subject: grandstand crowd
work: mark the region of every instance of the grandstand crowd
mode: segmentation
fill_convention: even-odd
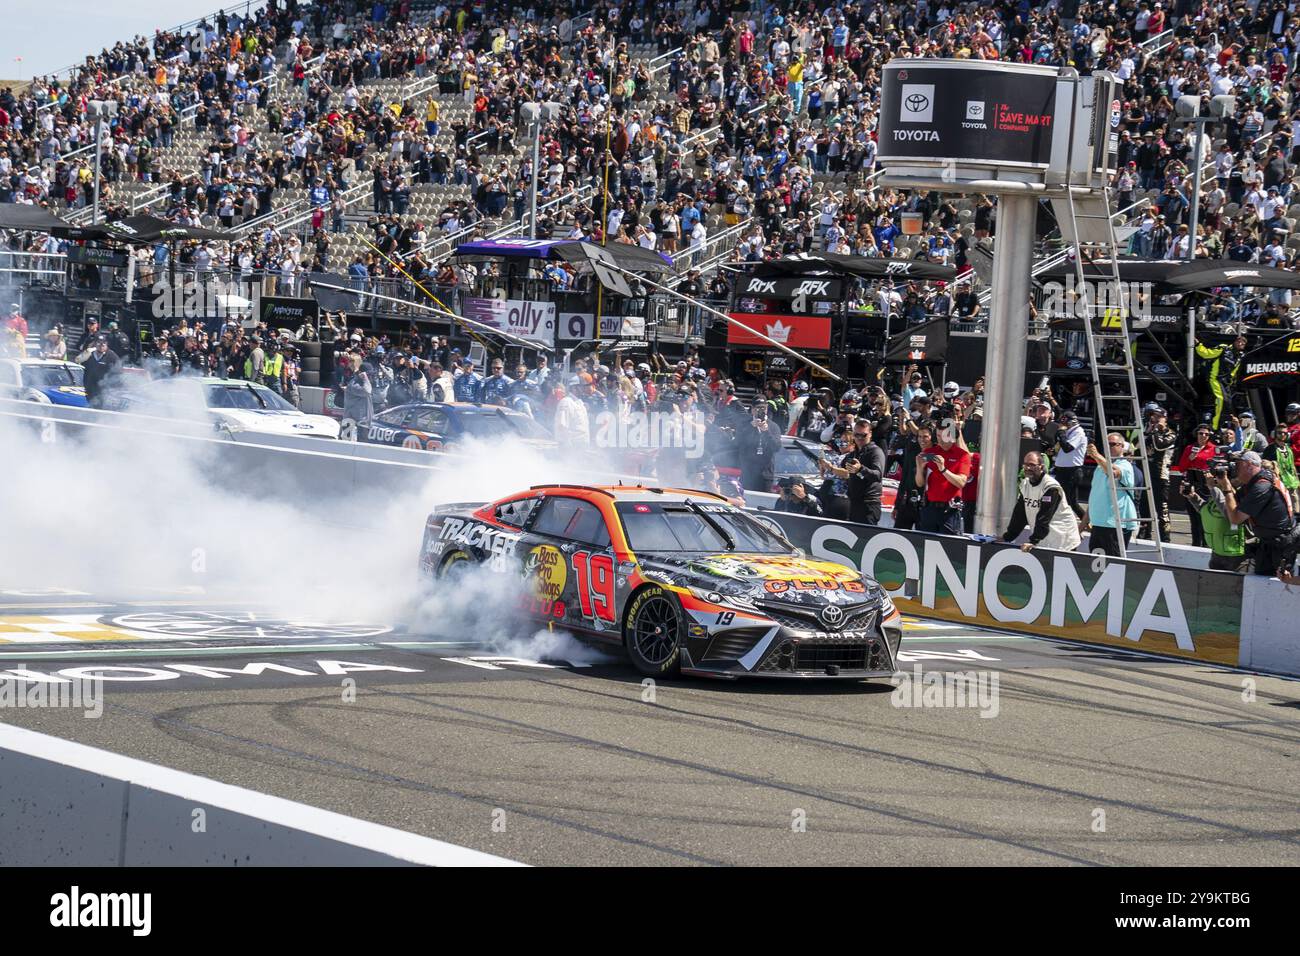
[[[136,253],[157,271],[173,263],[292,282],[301,272],[338,270],[360,280],[411,276],[443,287],[470,286],[482,276],[432,254],[437,240],[524,219],[536,177],[540,235],[633,243],[700,263],[715,231],[734,228],[729,259],[750,262],[818,250],[878,257],[909,256],[970,271],[975,245],[997,233],[997,199],[885,188],[874,176],[881,67],[896,56],[992,59],[1113,71],[1123,84],[1116,200],[1128,223],[1128,251],[1144,257],[1226,258],[1296,268],[1295,168],[1300,155],[1296,60],[1300,21],[1290,4],[1273,0],[1088,3],[796,2],[655,5],[643,2],[434,5],[331,0],[305,5],[277,0],[249,15],[219,13],[192,28],[114,44],[66,75],[0,91],[0,202],[31,203],[65,214],[91,204],[97,175],[103,214],[122,218],[141,191],[161,187],[151,210],[178,223],[242,229],[236,242],[162,244]],[[978,472],[951,449],[978,445],[979,390],[903,379],[848,397],[800,393],[780,381],[754,406],[773,427],[829,443],[826,508],[865,480],[846,466],[862,422],[921,525],[960,531],[962,505],[926,518],[926,485],[935,474],[966,474],[934,488],[950,501],[973,502]],[[334,322],[290,333],[172,329],[150,361],[155,372],[184,368],[259,379],[271,345],[283,355],[277,386],[292,395],[298,335],[340,341],[341,398],[368,419],[376,410],[375,387],[417,397],[467,390],[480,372],[417,331],[395,343]],[[556,431],[575,436],[573,402],[620,407],[668,406],[707,429],[735,399],[735,385],[695,364],[657,368],[592,357],[555,382],[532,383],[484,393],[567,423]],[[1075,495],[1077,473],[1098,451],[1061,437],[1074,431],[1071,394],[1028,396],[1025,431],[1049,442],[1025,471],[1056,472],[1067,510],[1083,519],[1095,509]],[[973,321],[981,311],[974,282],[949,287],[887,282],[863,291],[857,306],[919,322],[938,316]],[[1177,98],[1235,94],[1238,106],[1196,156],[1194,134],[1172,122]],[[936,390],[960,423],[951,444],[909,453]],[[1291,324],[1288,291],[1225,305],[1233,322]],[[1233,448],[1246,455],[1300,447],[1300,432],[1254,440],[1253,422],[1225,417]],[[66,242],[17,230],[4,237],[10,253],[62,250]],[[412,211],[412,196],[425,186],[465,188],[430,215]],[[91,100],[116,100],[95,168]],[[559,103],[560,115],[531,130],[519,117],[524,102]],[[1194,464],[1228,435],[1187,435]],[[691,291],[725,294],[725,278],[693,273]],[[1191,232],[1193,173],[1206,168],[1195,234]],[[352,233],[364,236],[374,252],[335,253]],[[273,213],[295,203],[308,213],[286,226]],[[175,146],[192,128],[202,146],[194,155]],[[1278,464],[1275,479],[1293,493],[1295,471]],[[1122,507],[1109,526],[1128,532],[1134,519]],[[1191,510],[1193,539],[1204,541],[1197,510]],[[1119,435],[1117,449],[1150,437]]]

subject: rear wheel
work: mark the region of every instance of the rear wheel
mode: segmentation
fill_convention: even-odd
[[[454,585],[463,580],[471,568],[473,563],[469,556],[463,551],[453,551],[443,561],[439,569],[439,579],[449,584]]]
[[[630,604],[624,627],[624,643],[633,665],[644,675],[654,677],[670,676],[679,672],[682,642],[685,634],[685,618],[679,603],[672,593],[659,586],[651,586],[637,593]]]

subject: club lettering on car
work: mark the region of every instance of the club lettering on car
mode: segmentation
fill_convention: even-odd
[[[647,676],[683,674],[732,678],[744,676],[873,678],[892,675],[902,637],[901,616],[881,587],[849,566],[804,557],[774,526],[710,493],[677,489],[545,485],[483,505],[447,505],[430,515],[419,564],[425,574],[439,579],[472,562],[501,573],[520,574],[529,583],[517,606],[522,616],[569,630],[580,638],[622,647],[635,668]]]

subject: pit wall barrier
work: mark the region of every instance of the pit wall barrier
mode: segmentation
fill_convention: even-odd
[[[1026,553],[1016,546],[773,512],[763,512],[781,526],[792,542],[812,556],[845,564],[877,579],[906,614],[1237,667],[1300,677],[1300,588],[1286,586],[1277,580],[1084,553],[1035,549]]]
[[[1166,564],[1042,550],[1026,553],[1013,546],[766,511],[806,552],[860,569],[889,587],[904,610],[916,615],[1300,677],[1300,590],[1269,580],[1204,570],[1208,551],[1169,546]],[[49,441],[74,441],[91,429],[111,429],[136,449],[143,443],[204,443],[214,483],[262,495],[325,502],[338,496],[370,495],[422,488],[435,468],[455,458],[444,454],[303,437],[244,434],[219,439],[210,428],[168,423],[169,434],[135,416],[0,400],[0,414],[17,415],[34,428],[49,429]],[[747,493],[747,504],[766,510],[776,501],[773,495]],[[614,483],[618,477],[592,474],[588,481]]]
[[[0,724],[0,866],[260,866],[487,866],[520,865],[506,859],[149,763],[18,727]]]
[[[455,466],[462,456],[455,451],[428,451],[307,436],[281,435],[247,431],[229,433],[201,423],[82,408],[0,399],[0,416],[9,417],[36,431],[44,443],[76,442],[92,434],[119,436],[134,450],[187,449],[190,454],[198,454],[214,484],[300,502],[385,492],[395,494],[424,487],[435,469]],[[595,484],[637,484],[646,480],[636,476],[592,471],[582,479]],[[777,495],[748,491],[745,502],[756,507],[774,507]]]

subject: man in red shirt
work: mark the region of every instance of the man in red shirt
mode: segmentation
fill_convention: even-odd
[[[918,484],[924,484],[924,501],[917,530],[957,535],[963,534],[961,491],[969,479],[971,467],[971,454],[956,443],[955,427],[937,428],[937,443],[924,450],[916,459],[916,479]]]
[[[11,311],[4,323],[5,328],[15,331],[25,339],[28,334],[28,323],[21,313],[21,308],[19,304],[15,303],[11,307]]]

